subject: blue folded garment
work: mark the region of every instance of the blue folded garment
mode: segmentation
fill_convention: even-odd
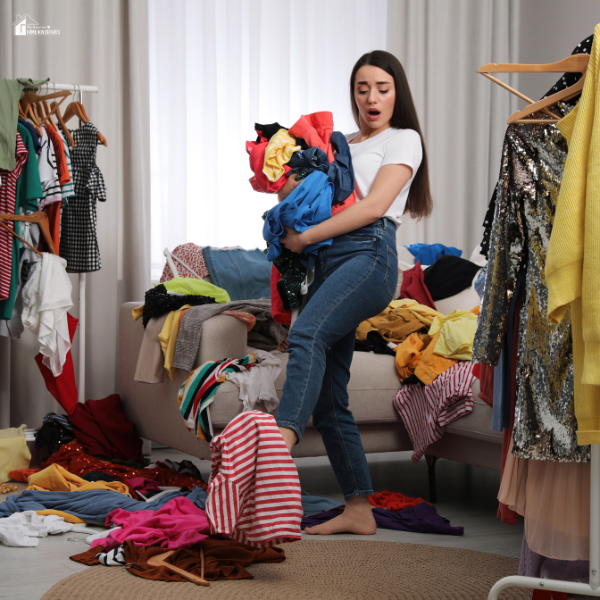
[[[263,251],[258,249],[248,250],[237,248],[214,248],[209,246],[203,248],[203,254],[208,271],[212,279],[212,283],[226,290],[232,301],[266,298],[270,300],[270,282],[271,266]]]
[[[334,130],[330,138],[330,142],[336,152],[334,163],[329,163],[327,155],[322,149],[315,147],[295,152],[287,165],[292,168],[292,173],[297,173],[305,170],[310,172],[319,171],[327,174],[329,181],[335,186],[331,204],[335,205],[343,201],[351,195],[355,187],[355,179],[350,149],[344,134]]]
[[[424,265],[433,265],[440,256],[447,255],[451,255],[459,257],[462,255],[462,250],[452,247],[447,247],[442,244],[414,244],[406,247],[415,258],[415,262],[420,261]]]
[[[333,185],[325,174],[315,170],[293,190],[286,199],[275,206],[268,212],[263,229],[263,237],[269,244],[267,259],[272,262],[281,252],[280,238],[285,236],[286,232],[285,227],[296,230],[301,233],[313,226],[331,217],[331,206],[334,189]],[[333,240],[329,239],[306,247],[304,252],[308,254],[316,254],[320,247],[331,245]]]
[[[304,515],[306,516],[336,508],[344,504],[344,502],[335,501],[325,497],[313,496],[302,490],[301,493],[301,499]]]
[[[195,487],[189,492],[176,491],[148,503],[135,500],[118,492],[109,490],[99,490],[63,492],[27,490],[19,495],[7,497],[4,503],[0,503],[0,518],[7,517],[16,512],[31,510],[35,511],[49,509],[65,512],[75,516],[88,523],[104,525],[107,515],[112,511],[119,508],[131,512],[142,510],[157,510],[163,506],[170,500],[179,496],[184,496],[201,509],[205,508],[207,492],[203,488]]]

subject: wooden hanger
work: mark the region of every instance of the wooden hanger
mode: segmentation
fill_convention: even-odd
[[[45,95],[39,95],[34,92],[26,92],[20,101],[24,113],[27,114],[29,105],[36,108],[38,103],[57,98],[62,98],[58,103],[59,106],[71,93],[70,91],[66,90],[58,91]]]
[[[81,102],[72,102],[66,109],[63,114],[63,118],[65,123],[74,116],[77,116],[81,122],[86,123],[90,121],[89,117],[88,117],[84,107]],[[97,138],[101,144],[107,147],[107,140],[98,130],[97,134]]]
[[[42,253],[38,250],[31,244],[28,242],[13,230],[8,227],[3,220],[0,219],[0,227],[4,228],[7,231],[12,235],[16,237],[23,242],[33,250],[39,255],[42,256]]]
[[[204,579],[204,552],[202,548],[200,549],[201,555],[201,576],[199,577],[172,564],[165,561],[166,559],[176,551],[173,550],[148,558],[148,564],[151,566],[164,567],[178,574],[199,585],[206,586],[210,586],[210,583]]]
[[[68,143],[69,147],[74,148],[75,144],[70,132],[65,123],[56,102],[51,103],[51,108],[53,109],[59,123]]]
[[[38,211],[29,215],[17,215],[6,213],[0,213],[0,220],[7,221],[20,221],[37,223],[40,227],[49,249],[52,254],[59,255],[54,244],[50,231],[48,218],[45,212],[41,211]]]
[[[589,54],[575,54],[555,63],[541,64],[502,63],[498,64],[490,63],[479,68],[477,72],[483,75],[530,104],[524,110],[514,112],[506,123],[555,123],[562,118],[551,111],[547,108],[562,100],[567,100],[580,93],[583,88],[589,58]],[[536,102],[488,73],[532,73],[534,72],[575,72],[584,74],[577,83],[557,93]],[[551,119],[536,119],[526,118],[534,113],[540,111],[549,115]]]

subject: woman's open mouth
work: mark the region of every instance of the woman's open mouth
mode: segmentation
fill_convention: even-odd
[[[370,109],[367,113],[369,120],[373,121],[377,120],[380,115],[380,111],[379,111],[375,109]]]

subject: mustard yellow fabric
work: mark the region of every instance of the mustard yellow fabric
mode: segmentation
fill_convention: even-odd
[[[389,342],[400,343],[413,333],[420,331],[426,333],[434,318],[442,314],[411,299],[392,301],[382,313],[361,323],[357,329],[356,338],[363,341],[370,331],[376,330]]]
[[[292,154],[296,151],[301,150],[301,146],[297,145],[295,138],[289,135],[288,131],[282,128],[271,138],[266,148],[264,161],[263,172],[269,181],[276,182],[285,172],[283,167],[291,158]]]
[[[143,313],[144,305],[142,305],[133,309],[132,308],[132,312],[133,320],[136,321],[143,317]]]
[[[477,326],[477,316],[473,311],[456,310],[449,314],[435,318],[429,331],[429,335],[434,335],[440,333],[439,339],[435,346],[434,352],[438,355],[459,360],[471,360],[472,356],[473,342]]]
[[[129,495],[129,490],[126,484],[117,481],[111,482],[100,481],[94,482],[90,482],[79,477],[71,473],[61,466],[57,464],[53,464],[48,467],[40,471],[29,476],[27,490],[48,491],[76,491],[105,490],[116,491],[125,495]]]
[[[403,381],[413,374],[424,384],[428,385],[434,381],[438,375],[456,364],[457,360],[440,356],[433,351],[440,336],[439,333],[432,337],[426,334],[414,333],[396,347],[396,357],[395,362],[400,380]]]
[[[596,25],[586,77],[580,100],[575,108],[557,124],[569,147],[547,254],[545,273],[548,290],[548,317],[551,322],[559,323],[571,307],[574,367],[574,406],[578,424],[578,444],[600,444],[600,52],[600,25]]]
[[[168,316],[158,337],[160,342],[164,357],[164,367],[167,372],[170,379],[173,380],[175,372],[174,366],[174,360],[177,338],[181,320],[180,315],[182,311],[192,307],[186,304],[176,311],[171,311]]]
[[[63,518],[66,522],[73,523],[84,523],[85,521],[69,513],[52,509],[45,509],[43,510],[34,511],[39,515],[55,515]]]

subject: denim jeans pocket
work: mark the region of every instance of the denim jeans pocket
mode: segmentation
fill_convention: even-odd
[[[384,279],[389,302],[391,302],[396,289],[398,278],[398,262],[396,250],[390,245],[386,245],[386,269]]]

